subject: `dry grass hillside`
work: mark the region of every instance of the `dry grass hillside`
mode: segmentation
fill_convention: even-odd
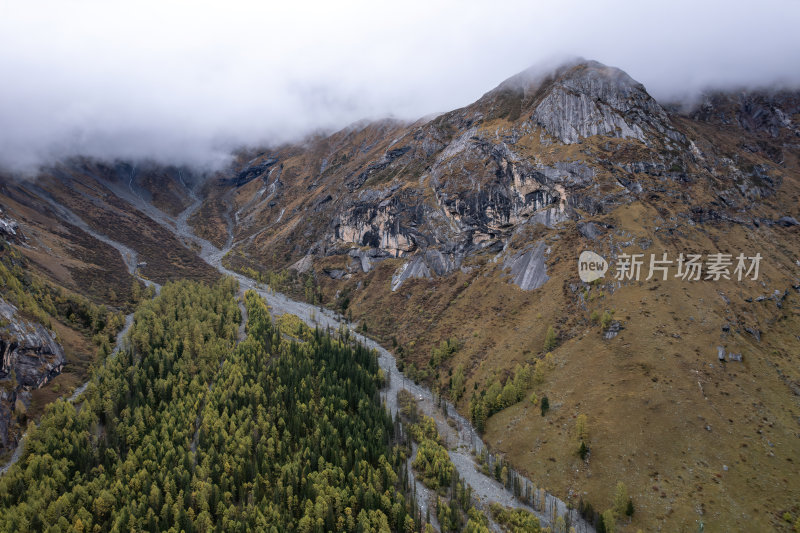
[[[793,220],[800,217],[800,98],[793,94],[716,94],[691,113],[668,112],[623,72],[591,63],[566,68],[535,84],[520,74],[469,106],[412,125],[391,121],[358,124],[329,136],[318,135],[298,144],[242,151],[231,165],[193,189],[204,201],[188,221],[197,232],[221,248],[231,243],[225,264],[271,283],[274,288],[340,311],[396,354],[407,375],[449,396],[467,418],[490,392],[524,383],[481,423],[487,443],[533,480],[576,506],[581,499],[600,511],[611,508],[617,483],[625,483],[636,510],[625,531],[697,531],[702,521],[706,531],[789,531],[800,513],[800,230]],[[39,183],[55,200],[142,254],[144,274],[158,281],[184,277],[211,279],[216,274],[172,234],[133,206],[138,196],[175,216],[193,201],[179,169],[142,169],[134,180],[131,165],[78,161],[40,177]],[[48,277],[100,300],[110,287],[132,284],[117,255],[62,222],[24,188],[7,185],[0,200],[22,218],[55,259],[38,248],[23,252]],[[585,284],[578,276],[578,255],[592,249],[613,263],[622,254],[666,255],[674,261],[681,254],[762,254],[758,279],[692,281],[674,278],[644,280],[614,280],[614,268],[601,280]],[[529,272],[539,281],[523,291],[512,272],[520,256],[542,261],[543,269]],[[579,421],[584,422],[585,458],[579,458]],[[604,339],[605,328],[619,325],[618,335]],[[718,360],[718,345],[723,347],[727,361]],[[542,398],[551,406],[542,416]]]

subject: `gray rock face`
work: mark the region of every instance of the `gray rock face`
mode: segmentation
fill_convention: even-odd
[[[744,359],[741,353],[726,352],[725,348],[722,346],[717,346],[717,356],[719,361],[722,362],[726,361],[727,356],[727,361],[736,362],[740,362]]]
[[[7,378],[13,369],[20,385],[29,388],[39,388],[53,377],[59,373],[65,362],[64,352],[50,331],[40,324],[31,322],[18,316],[16,307],[0,298],[0,318],[4,324],[0,329],[0,352],[2,359],[0,366],[0,379]]]
[[[0,390],[0,452],[4,452],[15,445],[9,433],[10,427],[12,423],[14,408],[17,398],[17,389],[10,390]]]
[[[511,257],[506,259],[503,266],[511,270],[512,282],[522,289],[527,291],[536,289],[542,286],[549,278],[546,272],[545,255],[547,248],[544,242],[540,241],[531,247],[516,254]]]
[[[775,138],[785,129],[796,134],[800,131],[800,127],[792,121],[792,116],[800,111],[800,98],[797,94],[790,91],[743,91],[736,93],[727,93],[717,92],[706,94],[697,107],[690,112],[690,116],[698,120],[728,124],[737,124],[746,131],[755,132],[765,132]]]
[[[578,223],[578,229],[579,233],[585,237],[591,240],[595,239],[602,234],[600,228],[595,224],[591,222],[585,223]]]
[[[22,233],[16,220],[6,215],[0,206],[0,236],[12,242],[18,242],[25,239]]]
[[[325,273],[331,278],[336,280],[345,279],[349,279],[350,275],[347,271],[339,269],[325,269]]]
[[[65,356],[62,348],[55,339],[53,333],[40,324],[29,321],[19,316],[17,308],[0,297],[0,445],[0,451],[13,444],[9,436],[9,428],[13,423],[14,404],[22,391],[39,388],[60,373],[65,363]]]
[[[307,255],[302,258],[294,263],[290,266],[290,270],[295,270],[299,274],[305,273],[312,268],[313,264],[313,256]]]
[[[376,263],[388,257],[388,253],[376,248],[372,248],[368,250],[364,250],[354,248],[347,253],[351,257],[355,267],[360,268],[362,272],[366,273],[371,271]]]
[[[430,249],[425,251],[424,258],[425,262],[435,275],[440,276],[447,274],[455,269],[455,262],[437,249]]]
[[[549,228],[555,227],[556,225],[569,219],[569,215],[566,211],[562,211],[557,208],[548,208],[537,212],[528,219],[528,224],[541,224]]]
[[[413,227],[422,221],[422,212],[416,213],[407,213],[408,204],[402,199],[396,197],[390,200],[384,200],[377,204],[369,200],[360,201],[339,215],[334,222],[334,232],[332,236],[335,240],[381,249],[389,255],[399,257],[414,251],[418,246],[419,237]]]
[[[431,272],[426,263],[422,255],[417,255],[411,260],[400,267],[397,272],[393,275],[391,285],[391,290],[395,291],[400,288],[404,281],[410,278],[431,278]]]
[[[246,184],[270,170],[270,168],[278,162],[278,159],[273,157],[266,157],[258,161],[258,158],[250,161],[246,167],[240,171],[236,177],[231,180],[236,187],[239,187]]]
[[[392,278],[392,291],[396,290],[402,285],[404,281],[410,278],[425,278],[430,279],[436,276],[443,276],[453,271],[460,266],[457,261],[446,255],[437,249],[429,249],[424,252],[416,255],[408,262],[401,266]]]
[[[670,130],[668,117],[663,109],[646,91],[644,87],[621,70],[605,66],[593,61],[574,67],[555,81],[534,111],[531,118],[551,135],[566,144],[577,143],[579,139],[596,135],[607,135],[624,138],[633,138],[645,141],[645,129],[652,129],[659,132]]]

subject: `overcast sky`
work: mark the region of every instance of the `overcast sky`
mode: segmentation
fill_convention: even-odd
[[[19,169],[74,153],[105,157],[148,158],[179,163],[207,164],[221,161],[232,147],[293,140],[313,130],[342,127],[358,119],[391,116],[410,119],[467,105],[514,73],[536,64],[552,64],[562,58],[580,56],[623,68],[660,100],[691,95],[708,86],[777,85],[800,86],[800,0],[704,2],[700,1],[638,2],[604,1],[445,2],[408,0],[389,2],[331,2],[76,1],[0,0],[0,165]]]

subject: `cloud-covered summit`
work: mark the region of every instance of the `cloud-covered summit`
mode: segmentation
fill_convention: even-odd
[[[688,97],[707,87],[800,85],[800,38],[792,25],[800,18],[800,3],[789,0],[762,3],[756,8],[743,2],[672,2],[657,5],[638,2],[517,2],[422,2],[267,3],[55,1],[3,3],[0,27],[0,165],[19,170],[73,154],[110,158],[118,157],[207,166],[220,165],[234,147],[292,140],[316,130],[341,127],[355,120],[389,115],[409,119],[466,105],[509,76],[533,64],[550,66],[567,57],[586,56],[624,69],[660,100]]]

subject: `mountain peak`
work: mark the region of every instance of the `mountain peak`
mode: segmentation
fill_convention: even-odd
[[[573,66],[560,75],[550,86],[532,114],[532,120],[542,127],[551,135],[568,144],[578,142],[580,138],[601,134],[646,141],[645,131],[653,130],[663,133],[669,126],[666,114],[659,104],[648,94],[643,85],[635,81],[624,71],[595,62],[586,62]]]
[[[614,67],[609,67],[595,60],[577,59],[560,63],[554,66],[533,65],[501,82],[498,86],[487,94],[491,94],[509,90],[522,90],[533,92],[559,79],[579,75],[583,72],[594,70],[601,71],[615,71],[627,76],[623,71]]]
[[[581,60],[564,64],[545,74],[541,68],[532,67],[507,79],[483,97],[480,102],[502,102],[510,98],[521,99],[520,107],[526,111],[526,119],[543,128],[548,134],[566,144],[576,143],[582,138],[600,134],[626,138],[634,138],[646,142],[647,132],[663,133],[673,131],[668,118],[664,110],[647,92],[644,86],[622,70],[591,60]]]

